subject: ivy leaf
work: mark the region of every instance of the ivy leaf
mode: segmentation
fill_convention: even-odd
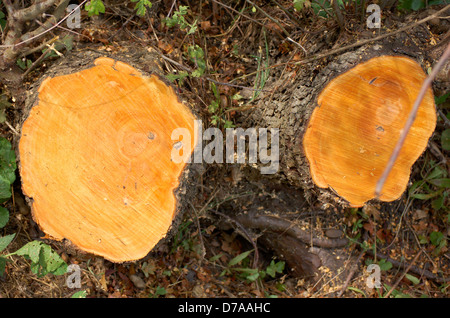
[[[438,246],[443,239],[444,237],[443,233],[436,231],[435,231],[430,234],[430,241],[433,245]]]
[[[30,260],[34,263],[38,263],[39,261],[39,256],[42,242],[38,241],[33,241],[28,243],[27,243],[14,253],[15,255],[24,256],[28,256]]]
[[[2,176],[0,174],[0,199],[9,199],[11,196],[12,195],[11,190],[11,185],[8,180],[7,180]]]
[[[0,237],[0,252],[4,250],[11,242],[14,238],[15,236],[15,232],[14,234],[3,236],[5,237]]]
[[[2,207],[0,207],[0,228],[3,228],[8,223],[9,219],[9,212],[6,208]]]
[[[16,158],[14,150],[12,150],[11,143],[6,139],[1,137],[0,140],[0,176],[4,177],[11,185],[15,181],[16,177],[15,175],[15,171],[17,167],[16,162]]]

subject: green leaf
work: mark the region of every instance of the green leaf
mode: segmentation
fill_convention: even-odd
[[[440,179],[436,179],[428,180],[428,182],[436,186],[441,187],[450,188],[450,178],[442,178]]]
[[[86,298],[87,292],[84,290],[80,290],[82,291],[79,291],[75,293],[70,297],[72,298]]]
[[[367,296],[363,290],[362,292],[362,290],[355,287],[350,286],[346,289],[348,289],[361,294],[365,297],[367,297]]]
[[[228,264],[229,266],[233,266],[239,263],[249,255],[254,250],[250,250],[245,252],[244,252],[233,258]]]
[[[276,263],[275,263],[273,259],[268,267],[267,266],[266,273],[269,275],[273,278],[275,277],[277,273],[281,274],[283,272],[285,264],[284,262],[280,261]]]
[[[16,180],[15,170],[17,169],[16,158],[14,150],[12,150],[11,143],[6,139],[0,136],[0,176],[2,176],[11,184]]]
[[[85,8],[85,9],[88,13],[89,18],[90,17],[94,15],[99,15],[99,13],[105,13],[105,7],[102,1],[100,0],[91,0],[90,2],[86,3]]]
[[[167,74],[166,77],[168,81],[174,82],[176,80],[182,80],[189,76],[188,72],[182,71],[177,74]]]
[[[146,13],[147,7],[149,10],[152,6],[152,4],[150,1],[146,0],[130,0],[133,2],[137,2],[136,7],[135,5],[136,14],[141,17],[145,15]]]
[[[30,242],[21,247],[21,248],[13,253],[13,254],[21,256],[28,256],[33,263],[38,263],[39,261],[39,256],[42,242],[38,241],[34,241]]]
[[[4,250],[11,242],[14,238],[15,237],[15,233],[13,234],[7,235],[3,237],[0,237],[0,252]]]
[[[8,180],[7,180],[2,176],[0,174],[0,199],[8,199],[12,196],[11,189],[11,185]]]
[[[440,196],[436,199],[432,201],[432,207],[434,210],[438,210],[442,208],[444,205],[444,200],[445,198],[443,194],[442,196]]]
[[[380,265],[380,270],[382,271],[386,271],[391,269],[393,265],[392,264],[391,262],[384,260],[386,259],[381,259],[378,263],[379,267]]]
[[[412,194],[411,197],[414,198],[422,200],[427,200],[435,197],[441,194],[442,194],[443,190],[445,190],[446,189],[442,188],[441,189],[435,192],[434,192],[427,194]]]
[[[430,233],[430,241],[433,245],[438,246],[440,243],[444,238],[444,237],[443,233],[436,231],[432,231],[434,232]]]
[[[426,178],[427,180],[439,178],[438,177],[444,176],[446,172],[445,171],[444,169],[438,166],[436,166],[433,170]]]
[[[212,262],[216,261],[224,255],[225,254],[222,253],[218,254],[210,258],[209,261]]]
[[[31,271],[40,277],[41,277],[49,273],[56,275],[64,275],[67,271],[67,265],[60,257],[56,252],[54,252],[50,246],[42,242],[38,241],[33,241],[28,243],[18,250],[12,254],[23,256],[30,259],[32,263],[30,267]]]
[[[260,272],[255,272],[257,273],[254,273],[250,275],[246,276],[246,279],[250,281],[252,281],[252,282],[257,280],[260,274],[258,273]]]
[[[412,275],[408,274],[405,274],[405,277],[409,280],[415,285],[419,284],[420,282],[420,280],[416,277]]]
[[[443,95],[438,97],[436,95],[435,98],[435,103],[438,105],[444,103],[450,95],[450,92],[447,92],[447,93]],[[429,3],[430,5],[430,2]]]
[[[293,5],[295,10],[298,11],[302,11],[302,10],[304,6],[305,0],[294,0]]]
[[[443,131],[441,137],[441,144],[443,149],[447,151],[450,151],[450,129],[447,129]]]
[[[214,113],[218,110],[219,106],[219,103],[216,101],[212,101],[210,105],[209,104],[208,109],[210,113]]]
[[[423,1],[424,0],[412,0],[411,5],[411,9],[415,11],[416,11],[420,9],[425,7],[425,5]]]
[[[0,207],[0,228],[3,228],[8,223],[9,219],[9,212],[6,208],[2,207]]]

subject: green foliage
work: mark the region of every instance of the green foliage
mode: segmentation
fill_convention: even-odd
[[[146,0],[131,0],[131,2],[137,2],[135,7],[136,13],[137,15],[142,17],[143,16],[146,14],[147,8],[149,9],[152,7],[152,3],[150,1]]]
[[[87,294],[88,293],[84,290],[80,290],[82,291],[75,292],[71,297],[72,298],[86,298]]]
[[[101,13],[105,13],[105,7],[102,1],[100,0],[92,0],[88,2],[87,2],[85,6],[85,10],[88,12],[88,16],[90,17],[94,15],[98,15]]]
[[[6,24],[5,14],[1,11],[0,12],[0,26],[2,30],[5,28]]]
[[[16,178],[15,171],[17,167],[16,162],[16,158],[14,150],[12,150],[11,143],[7,139],[0,137],[0,201],[4,202],[11,197],[11,186]],[[0,225],[10,216],[7,210],[3,208],[3,209],[0,213]],[[0,228],[7,224],[6,223],[2,226]]]
[[[15,236],[15,234],[10,234],[12,235],[7,235],[3,237],[0,237],[0,252],[1,252],[11,243]],[[5,272],[6,262],[9,261],[6,257],[0,256],[0,277],[3,276],[4,270]]]
[[[285,266],[285,262],[281,261],[275,262],[273,259],[264,271],[257,268],[252,268],[248,267],[250,262],[249,255],[255,250],[249,250],[238,255],[229,261],[226,268],[222,272],[219,276],[223,276],[227,274],[235,275],[239,278],[246,281],[253,282],[259,279],[263,279],[268,276],[275,278],[277,274],[282,274]],[[214,261],[221,257],[222,253],[217,256],[210,259],[210,261]]]
[[[447,0],[429,0],[431,1],[423,0],[399,0],[398,4],[398,8],[401,9],[408,10],[412,10],[416,11],[424,8],[428,6],[436,5],[440,5],[449,3],[449,1]]]
[[[445,201],[450,192],[450,180],[447,176],[447,172],[443,167],[442,169],[439,165],[435,165],[434,161],[430,161],[429,164],[432,168],[431,172],[422,179],[415,182],[411,186],[408,191],[409,197],[416,199],[423,200],[427,200],[434,199],[431,203],[433,208],[436,210],[442,209],[446,209]]]
[[[25,58],[23,59],[19,58],[18,60],[17,58],[16,64],[23,70],[25,70],[32,65],[32,61],[29,59],[25,59]]]
[[[302,11],[306,0],[294,0],[293,3],[293,5],[296,11]]]
[[[0,228],[1,228],[5,227],[9,220],[9,211],[5,208],[0,206]]]
[[[157,286],[154,293],[149,295],[152,298],[158,298],[159,296],[163,296],[167,294],[167,290],[163,287],[159,286]]]
[[[188,49],[188,56],[189,60],[195,64],[197,68],[191,74],[192,77],[199,77],[203,75],[206,69],[206,63],[203,49],[199,46],[197,45],[193,45],[195,46],[189,46]]]
[[[9,255],[17,255],[22,256],[26,259],[31,261],[31,271],[39,277],[44,276],[48,274],[61,275],[65,274],[67,271],[67,265],[56,252],[54,252],[50,246],[42,242],[38,241],[33,241],[28,243],[18,250]]]
[[[179,26],[179,28],[186,31],[188,36],[189,35],[195,33],[197,30],[197,19],[192,23],[191,24],[186,21],[185,16],[187,14],[189,6],[180,6],[177,12],[176,10],[171,17],[165,19],[164,22],[166,26],[170,28],[175,26]]]
[[[206,62],[204,56],[204,51],[200,46],[196,45],[188,46],[187,52],[187,56],[188,60],[196,66],[196,69],[189,74],[188,72],[184,71],[180,72],[177,74],[169,74],[165,77],[170,81],[180,80],[180,85],[184,79],[189,76],[194,77],[200,77],[205,73],[206,69]]]

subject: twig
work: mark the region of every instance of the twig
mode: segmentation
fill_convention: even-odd
[[[388,292],[384,297],[384,298],[388,298],[390,295],[398,285],[403,278],[408,272],[412,266],[417,260],[421,254],[422,252],[422,250],[420,250],[418,254],[417,254],[409,265],[406,269],[405,271],[394,284]]]
[[[19,136],[20,134],[9,122],[5,120],[4,123],[5,121],[5,123],[14,134]]]
[[[424,82],[413,106],[411,110],[407,121],[402,131],[398,142],[389,160],[383,173],[377,183],[375,190],[375,194],[377,198],[380,196],[382,189],[389,174],[392,169],[399,154],[403,146],[404,142],[411,127],[416,117],[417,111],[428,89],[431,85],[433,80],[450,55],[450,43],[441,58],[433,69],[430,75],[426,78]]]

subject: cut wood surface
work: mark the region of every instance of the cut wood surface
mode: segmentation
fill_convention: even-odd
[[[384,170],[397,142],[426,75],[418,63],[406,57],[381,56],[360,64],[331,81],[323,90],[318,98],[318,105],[312,113],[304,138],[304,150],[310,165],[311,176],[316,185],[322,188],[330,187],[353,206],[358,207],[375,197],[375,186]],[[432,90],[428,89],[406,141],[381,193],[380,200],[391,201],[398,199],[405,190],[409,179],[411,167],[425,149],[436,125],[436,113]]]
[[[190,144],[183,144],[183,150],[190,155],[197,140],[194,128],[195,117],[186,105],[180,102],[174,91],[155,75],[147,77],[126,63],[104,57],[97,59],[92,67],[76,73],[46,79],[39,88],[38,102],[32,109],[22,128],[22,134],[19,145],[20,159],[20,171],[24,193],[31,199],[34,219],[49,237],[59,240],[65,238],[84,251],[99,255],[116,262],[135,260],[143,257],[167,234],[177,212],[177,200],[174,192],[179,185],[179,179],[186,166],[184,162],[177,163],[170,160],[175,142],[170,136],[175,128],[186,128],[192,135]]]

